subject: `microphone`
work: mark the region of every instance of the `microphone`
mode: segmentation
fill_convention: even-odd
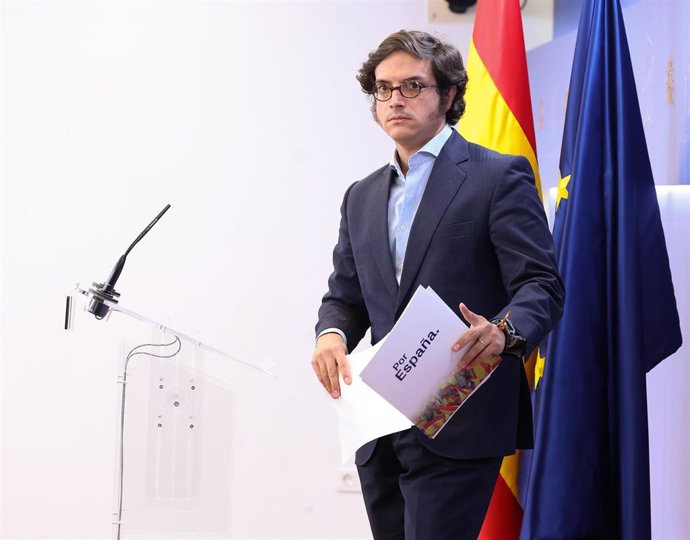
[[[106,300],[117,304],[120,293],[116,292],[114,287],[117,282],[124,267],[127,256],[133,248],[150,230],[170,207],[168,203],[163,209],[132,243],[123,255],[119,259],[107,278],[104,283],[99,283],[93,282],[92,286],[88,291],[91,297],[87,307],[87,311],[95,316],[99,320],[103,319],[110,311],[110,307],[104,303]]]

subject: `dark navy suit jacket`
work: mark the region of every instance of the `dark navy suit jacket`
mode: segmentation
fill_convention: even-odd
[[[339,236],[333,255],[334,268],[320,309],[316,333],[335,326],[345,333],[349,350],[353,350],[370,326],[373,344],[390,332],[418,285],[429,286],[457,313],[459,302],[463,302],[473,311],[489,319],[501,317],[509,310],[511,322],[526,339],[528,353],[539,343],[560,317],[564,298],[563,286],[556,269],[552,240],[543,208],[538,196],[529,162],[523,157],[503,155],[471,143],[454,132],[437,157],[411,229],[399,287],[396,280],[388,238],[387,209],[390,183],[395,173],[386,165],[349,188],[342,203]],[[504,354],[504,360],[494,374],[456,414],[433,441],[418,431],[419,440],[434,453],[455,458],[477,458],[507,455],[532,444],[532,423],[531,406],[525,373],[520,358]],[[374,441],[358,450],[356,462],[362,465],[371,455],[375,445]]]

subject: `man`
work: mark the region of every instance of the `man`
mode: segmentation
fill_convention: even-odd
[[[357,78],[363,90],[372,95],[373,116],[396,146],[391,162],[348,188],[342,204],[339,237],[333,254],[334,266],[319,313],[316,348],[311,362],[317,377],[333,398],[340,397],[340,379],[349,385],[352,376],[345,357],[370,327],[374,344],[388,333],[419,285],[430,286],[452,309],[457,307],[471,329],[453,345],[455,350],[471,345],[458,364],[464,368],[489,355],[502,353],[503,361],[490,378],[432,441],[414,427],[373,441],[358,450],[356,460],[369,520],[375,539],[435,540],[477,538],[504,455],[532,445],[532,424],[530,398],[521,358],[535,347],[560,317],[565,292],[556,270],[552,241],[528,161],[521,157],[501,155],[466,141],[449,126],[455,125],[464,111],[464,94],[467,78],[459,51],[427,33],[402,30],[387,37],[362,65]],[[499,323],[509,313],[505,326]]]

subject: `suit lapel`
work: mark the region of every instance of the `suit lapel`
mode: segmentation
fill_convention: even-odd
[[[388,237],[388,201],[390,185],[393,180],[394,171],[387,167],[383,172],[379,181],[375,182],[369,201],[367,216],[369,223],[367,230],[372,231],[371,256],[375,262],[387,291],[391,295],[391,299],[395,304],[398,294],[398,287]]]
[[[468,143],[460,136],[455,131],[437,157],[413,223],[406,251],[400,285],[397,297],[398,308],[404,300],[425,256],[434,233],[440,221],[465,179],[466,173],[460,164],[469,158]]]

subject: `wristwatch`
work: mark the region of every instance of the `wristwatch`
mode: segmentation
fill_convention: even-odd
[[[497,326],[503,333],[505,338],[505,344],[502,354],[510,354],[520,357],[525,353],[526,340],[517,330],[507,317],[501,318],[503,319],[497,318],[490,321]]]

